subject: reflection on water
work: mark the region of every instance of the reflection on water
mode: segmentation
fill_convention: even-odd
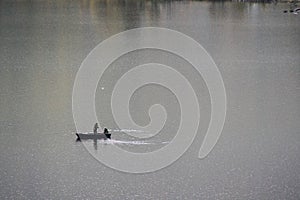
[[[228,2],[190,1],[136,1],[84,0],[76,2],[70,0],[54,1],[39,1],[0,1],[0,111],[0,153],[1,199],[92,199],[96,198],[111,199],[296,199],[300,196],[299,189],[299,157],[299,88],[300,38],[299,15],[287,14],[282,12],[290,7],[285,3],[272,4]],[[201,77],[194,76],[188,63],[181,59],[165,53],[150,51],[135,52],[119,59],[114,63],[105,80],[106,86],[103,92],[97,90],[97,112],[100,124],[116,131],[111,141],[86,141],[100,154],[102,149],[116,145],[129,151],[146,151],[159,148],[175,136],[161,133],[151,140],[138,141],[126,136],[126,131],[114,125],[108,110],[110,103],[106,91],[113,86],[114,81],[130,66],[155,60],[176,67],[180,72],[189,74],[201,103],[201,125],[196,139],[189,150],[171,166],[158,172],[136,176],[117,172],[94,160],[83,147],[82,143],[75,142],[75,129],[72,114],[72,89],[76,73],[81,63],[90,51],[100,42],[115,34],[128,29],[147,26],[156,26],[170,28],[187,34],[203,45],[213,58],[221,71],[227,92],[228,102],[226,124],[219,142],[209,157],[203,160],[197,159],[197,154],[210,118],[210,101],[206,86]],[[142,88],[150,94],[139,92],[132,103],[132,115],[140,124],[147,124],[147,107],[152,101],[148,96],[154,96],[166,106],[171,116],[165,129],[175,133],[178,123],[178,103],[171,94],[163,96],[165,90],[156,88]],[[154,90],[157,95],[151,95]]]

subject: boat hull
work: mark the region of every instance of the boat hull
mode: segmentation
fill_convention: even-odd
[[[103,140],[110,139],[111,139],[111,134],[95,133],[97,134],[91,133],[76,133],[77,139],[80,140],[86,140],[90,139],[95,140],[100,139],[98,140],[105,139]]]

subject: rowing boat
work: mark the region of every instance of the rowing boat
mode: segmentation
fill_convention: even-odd
[[[77,139],[79,140],[83,140],[94,139],[92,140],[102,139],[106,140],[107,139],[111,139],[111,134],[107,133],[108,134],[100,133],[76,133]]]

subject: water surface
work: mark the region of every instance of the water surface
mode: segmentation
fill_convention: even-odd
[[[0,44],[1,48],[0,61],[0,135],[0,199],[7,199],[218,199],[298,199],[300,195],[300,148],[300,91],[300,66],[300,27],[298,15],[282,13],[289,6],[283,3],[273,4],[252,3],[181,1],[65,1],[56,2],[48,1],[0,1]],[[195,76],[187,62],[169,53],[151,50],[132,52],[116,60],[99,84],[105,83],[105,90],[97,89],[96,106],[100,123],[114,130],[114,139],[118,141],[131,141],[131,138],[121,132],[112,119],[110,108],[109,91],[121,75],[132,66],[153,61],[172,66],[189,76],[200,101],[201,119],[199,132],[191,147],[181,158],[170,166],[154,173],[136,175],[123,173],[109,168],[94,159],[72,133],[76,131],[72,115],[72,89],[76,74],[83,60],[98,43],[119,32],[133,28],[147,26],[157,26],[177,30],[195,39],[208,51],[215,61],[223,77],[228,99],[227,116],[221,138],[209,156],[202,160],[197,158],[199,149],[209,122],[210,114],[210,98],[203,78]],[[169,120],[161,133],[147,141],[151,145],[116,144],[129,151],[143,152],[158,149],[173,138],[178,126],[180,112],[177,101],[173,94],[163,87],[146,86],[134,94],[131,105],[133,119],[143,126],[148,122],[147,107],[155,102],[165,106],[168,111]],[[96,151],[110,146],[99,142]]]

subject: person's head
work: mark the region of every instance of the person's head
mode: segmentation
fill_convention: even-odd
[[[108,129],[106,128],[104,128],[104,133],[108,133]]]

